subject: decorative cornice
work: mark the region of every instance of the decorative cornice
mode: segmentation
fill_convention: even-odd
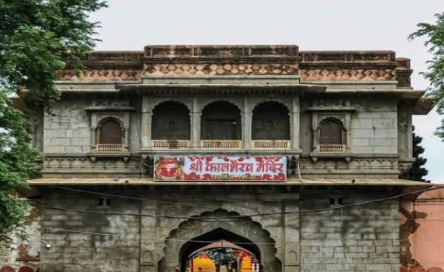
[[[254,75],[258,76],[273,75],[277,76],[288,75],[300,75],[302,80],[309,81],[380,81],[395,80],[399,82],[398,87],[410,87],[410,80],[411,72],[409,59],[397,58],[395,52],[391,51],[305,51],[299,52],[298,46],[282,45],[246,46],[216,45],[212,46],[182,45],[180,46],[146,46],[143,51],[98,51],[90,53],[85,61],[87,70],[78,75],[72,70],[59,71],[58,80],[77,81],[136,81],[147,75],[163,76],[168,75],[187,77],[197,75],[211,75],[215,76],[230,75]]]

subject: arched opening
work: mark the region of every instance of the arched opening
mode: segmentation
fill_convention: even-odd
[[[319,132],[319,143],[318,150],[319,152],[336,153],[341,153],[346,151],[346,131],[341,121],[335,118],[327,118],[320,123]]]
[[[256,272],[258,267],[260,267],[260,258],[261,254],[258,246],[250,240],[246,238],[229,231],[222,228],[218,228],[190,240],[182,246],[179,253],[181,266],[181,271],[194,272],[212,270],[211,272],[228,271],[228,269],[236,269],[236,271],[252,271]],[[214,269],[207,269],[214,265]]]
[[[206,106],[202,113],[201,139],[206,140],[241,140],[241,113],[238,107],[228,102],[222,101],[217,101],[219,102],[214,102]]]
[[[344,134],[344,129],[341,122],[336,119],[330,118],[321,122],[320,129],[320,141],[319,141],[321,145],[340,145],[344,144],[345,135]]]
[[[286,106],[280,103],[271,101],[262,103],[255,107],[253,111],[252,122],[252,140],[290,140],[290,127],[289,112]]]
[[[114,145],[123,143],[123,132],[120,123],[113,119],[106,119],[100,124],[99,135],[99,144],[112,144]]]
[[[238,247],[247,252],[257,260],[257,264],[260,264],[262,271],[281,271],[282,266],[281,262],[277,257],[277,249],[275,240],[270,236],[270,232],[263,228],[260,223],[254,221],[250,218],[237,218],[230,220],[218,220],[213,221],[199,220],[199,217],[216,217],[237,216],[241,214],[234,212],[229,212],[225,210],[216,210],[212,212],[205,212],[198,216],[183,222],[176,228],[171,231],[168,237],[165,237],[165,243],[162,251],[163,255],[158,261],[159,271],[178,271],[185,272],[187,262],[193,255],[201,253],[202,250],[212,248],[212,244],[219,242],[223,240],[234,245],[233,247]]]
[[[190,140],[190,116],[189,109],[183,104],[179,102],[172,101],[169,101],[158,104],[153,110],[152,123],[152,140]]]

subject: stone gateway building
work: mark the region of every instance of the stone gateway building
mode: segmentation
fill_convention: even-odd
[[[113,52],[92,52],[85,63],[87,69],[79,75],[68,69],[59,72],[56,85],[63,95],[50,114],[41,112],[33,134],[35,146],[45,154],[41,178],[28,181],[39,193],[34,197],[41,212],[41,241],[45,244],[40,253],[40,271],[49,272],[111,272],[115,271],[162,272],[189,271],[190,258],[202,249],[223,241],[254,256],[254,270],[268,272],[355,271],[400,271],[399,195],[427,188],[426,184],[400,179],[412,162],[412,114],[427,114],[431,105],[420,99],[425,92],[413,90],[410,85],[410,62],[391,51],[365,51],[329,52],[299,51],[298,46],[146,46],[143,51]]]

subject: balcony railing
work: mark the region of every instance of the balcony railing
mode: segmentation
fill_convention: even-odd
[[[122,144],[97,144],[96,147],[96,151],[99,152],[120,152],[124,151],[124,145]]]
[[[289,149],[290,147],[290,141],[286,140],[253,140],[252,143],[252,147],[255,149]]]
[[[317,150],[318,152],[325,153],[344,153],[346,150],[346,145],[334,144],[321,144],[323,145],[318,145]]]
[[[152,144],[153,149],[185,149],[190,148],[190,141],[188,140],[154,140],[153,139]]]
[[[202,140],[201,143],[201,148],[206,149],[240,149],[242,146],[242,141],[238,140]]]

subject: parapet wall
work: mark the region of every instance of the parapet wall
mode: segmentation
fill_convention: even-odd
[[[408,59],[397,59],[394,51],[300,51],[297,46],[199,46],[189,45],[191,46],[146,46],[143,51],[102,51],[92,52],[85,62],[87,70],[77,77],[75,71],[67,69],[59,72],[59,80],[70,81],[127,81],[138,80],[143,76],[158,76],[162,75],[179,76],[220,76],[225,75],[236,76],[274,76],[289,75],[300,76],[302,81],[398,81],[398,87],[410,87],[410,79],[411,71]]]

